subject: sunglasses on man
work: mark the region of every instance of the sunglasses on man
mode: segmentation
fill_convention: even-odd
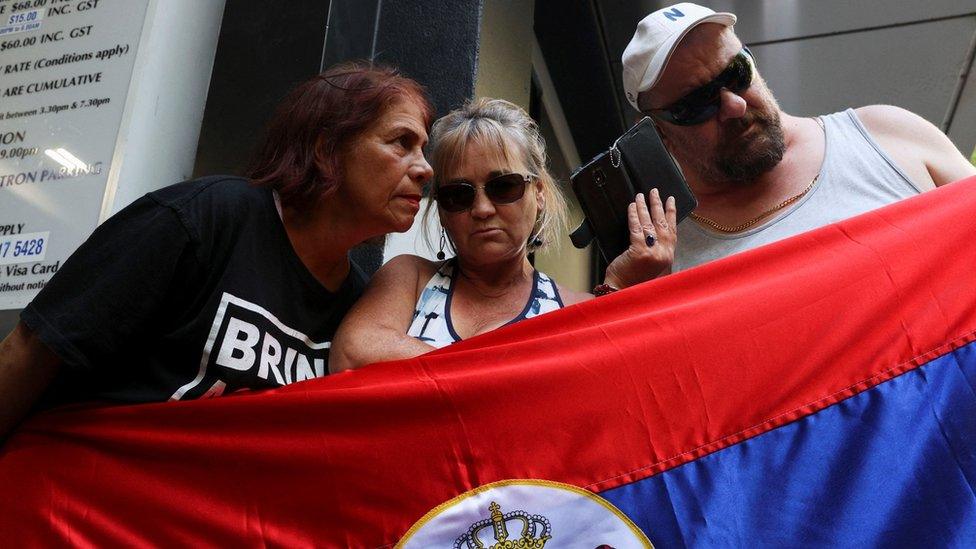
[[[738,95],[750,87],[753,79],[753,58],[749,49],[746,47],[734,56],[727,67],[711,81],[706,84],[695,89],[667,107],[660,109],[653,109],[645,113],[657,119],[679,126],[691,126],[703,123],[715,116],[721,108],[721,93],[724,88]]]
[[[497,176],[489,180],[482,186],[486,196],[493,204],[498,205],[514,203],[524,196],[526,185],[532,180],[530,175],[512,173]],[[450,213],[459,213],[470,209],[474,203],[477,189],[472,183],[461,180],[442,185],[437,188],[435,197],[440,207]]]

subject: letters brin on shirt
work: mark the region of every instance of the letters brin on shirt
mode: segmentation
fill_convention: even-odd
[[[331,342],[313,342],[304,334],[285,325],[274,315],[260,306],[225,292],[218,307],[212,327],[202,354],[199,372],[195,379],[178,389],[169,399],[173,400],[210,397],[241,389],[253,389],[274,387],[325,375]]]

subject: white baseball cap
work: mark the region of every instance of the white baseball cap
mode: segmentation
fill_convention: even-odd
[[[690,2],[684,2],[655,11],[641,20],[633,37],[625,49],[622,58],[623,69],[622,74],[623,85],[627,99],[634,108],[639,110],[637,103],[638,94],[654,86],[661,77],[675,47],[694,27],[702,23],[719,23],[731,27],[736,23],[736,15],[729,13],[717,13],[710,9]]]

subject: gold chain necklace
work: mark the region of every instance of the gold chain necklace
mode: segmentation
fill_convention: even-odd
[[[713,220],[697,214],[693,212],[689,214],[691,218],[700,223],[724,233],[736,233],[752,227],[771,214],[776,212],[796,202],[811,190],[819,177],[819,173],[803,191],[787,199],[775,206],[763,212],[754,218],[738,225],[732,226],[721,225]]]

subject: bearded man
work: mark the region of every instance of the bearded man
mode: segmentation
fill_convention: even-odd
[[[644,18],[622,56],[624,89],[631,105],[653,119],[700,203],[695,212],[678,226],[678,241],[673,272],[810,230],[976,174],[975,169],[940,130],[917,115],[895,106],[875,105],[812,118],[794,117],[782,111],[758,71],[755,57],[733,32],[735,14],[719,13],[692,3],[681,3],[657,11]]]

